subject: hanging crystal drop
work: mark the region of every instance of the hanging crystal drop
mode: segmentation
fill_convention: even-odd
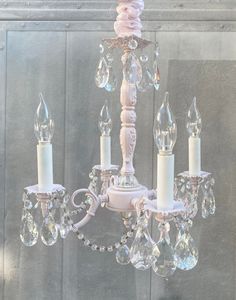
[[[142,68],[138,58],[137,59],[136,55],[132,52],[129,53],[124,55],[123,57],[125,60],[123,71],[123,75],[125,79],[126,80],[130,83],[132,84],[136,84],[141,81],[142,77]]]
[[[69,233],[71,228],[70,221],[69,211],[65,203],[61,207],[61,217],[60,230],[60,234],[61,238],[65,239]]]
[[[202,217],[205,218],[206,218],[211,214],[213,215],[215,212],[215,198],[213,192],[213,191],[210,187],[209,189],[206,193],[205,191],[204,197],[202,203]]]
[[[189,221],[183,221],[181,222],[179,230],[175,247],[175,258],[177,263],[177,267],[182,270],[189,270],[193,269],[196,265],[198,261],[198,250],[193,239],[190,234],[189,231],[190,224],[193,222]]]
[[[105,84],[105,88],[108,92],[112,92],[116,90],[117,86],[117,79],[114,73],[114,71],[112,67],[112,62],[113,64],[114,59],[112,55],[112,53],[108,53],[106,57],[108,62],[109,77],[106,86]]]
[[[140,60],[142,63],[142,77],[141,81],[137,83],[137,87],[140,92],[145,92],[153,86],[152,76],[149,70],[146,65],[146,64],[148,60],[148,56],[146,55],[142,55],[140,56]]]
[[[106,83],[105,88],[108,92],[112,92],[116,90],[117,86],[117,79],[114,73],[114,71],[112,67],[110,67],[109,70],[109,78],[107,84]]]
[[[109,77],[109,70],[108,65],[103,55],[104,51],[104,47],[101,43],[99,47],[100,49],[100,59],[97,68],[95,78],[95,82],[98,88],[104,88],[106,85],[108,81]]]
[[[58,231],[57,226],[53,217],[51,213],[49,213],[44,219],[40,232],[42,241],[46,246],[50,246],[56,243],[58,235]]]
[[[172,276],[176,269],[176,261],[174,255],[174,250],[170,242],[169,233],[170,227],[169,223],[160,224],[159,225],[160,234],[160,238],[156,246],[159,250],[159,252],[157,252],[155,246],[153,254],[155,259],[154,260],[152,266],[154,272],[158,275],[162,277],[167,277]]]
[[[153,76],[152,81],[153,79],[153,84],[156,90],[158,90],[160,86],[160,72],[159,70],[157,58],[155,58],[153,65]]]
[[[187,211],[186,212],[187,217],[192,219],[196,216],[198,211],[198,207],[197,200],[192,193],[188,192],[187,191],[184,199],[183,197],[184,204]]]
[[[138,219],[138,227],[135,238],[131,246],[130,251],[130,260],[134,267],[139,270],[146,270],[150,268],[152,264],[153,260],[153,249],[154,243],[148,231],[148,221],[144,216]]]
[[[30,212],[25,209],[23,209],[23,212],[21,222],[20,237],[23,244],[27,246],[32,246],[36,244],[38,239],[38,230],[37,225],[34,221],[33,217]]]
[[[130,263],[130,251],[127,245],[122,245],[124,246],[120,246],[117,250],[116,255],[116,259],[117,263],[121,264],[122,265],[126,265]]]

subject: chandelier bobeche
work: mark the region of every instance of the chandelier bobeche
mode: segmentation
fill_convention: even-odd
[[[152,43],[141,38],[141,26],[140,15],[144,8],[143,0],[120,0],[117,9],[118,15],[114,26],[117,37],[112,39],[105,39],[100,46],[100,57],[95,78],[96,85],[100,88],[104,88],[109,92],[114,91],[118,85],[113,69],[113,49],[118,48],[122,49],[123,78],[120,93],[120,100],[122,106],[120,140],[123,162],[121,169],[117,166],[111,164],[111,134],[112,122],[107,103],[102,108],[99,119],[99,128],[101,132],[100,143],[100,165],[94,166],[90,175],[91,181],[88,188],[76,190],[70,197],[64,187],[53,183],[52,145],[51,141],[54,129],[54,123],[42,95],[35,117],[34,129],[38,142],[37,148],[38,168],[38,184],[24,189],[23,200],[23,211],[20,237],[25,246],[34,246],[40,236],[43,243],[48,246],[55,244],[60,233],[61,238],[65,238],[71,230],[75,232],[84,245],[95,251],[104,252],[116,251],[116,259],[119,264],[125,265],[131,263],[136,269],[146,270],[152,267],[154,272],[160,276],[167,277],[173,274],[176,269],[187,270],[194,268],[198,260],[198,250],[189,232],[192,225],[192,221],[196,215],[200,204],[203,219],[215,213],[215,201],[213,193],[214,180],[211,174],[201,171],[200,136],[202,124],[195,97],[186,117],[186,127],[189,134],[189,170],[179,174],[174,180],[174,156],[172,152],[177,136],[177,129],[176,122],[170,108],[167,92],[155,119],[153,132],[155,142],[159,151],[157,158],[157,189],[151,190],[139,183],[135,176],[135,171],[133,165],[133,158],[136,142],[136,135],[135,122],[136,118],[135,107],[137,99],[137,91],[144,92],[148,89],[154,87],[158,90],[160,82],[160,75],[158,67],[159,47],[155,44],[153,68],[151,72],[147,65],[148,56],[144,54],[144,49]],[[111,245],[98,245],[89,239],[81,232],[81,228],[87,224],[100,206],[104,207],[121,215],[125,230],[119,241]],[[154,242],[147,229],[152,217],[159,225],[160,236],[158,243]],[[175,243],[169,238],[170,222],[174,224],[177,229],[177,235]],[[77,215],[85,211],[85,216],[77,223],[73,221]],[[126,243],[135,236],[130,247]],[[69,202],[73,204],[73,209],[69,209]],[[140,58],[136,56],[140,50]]]

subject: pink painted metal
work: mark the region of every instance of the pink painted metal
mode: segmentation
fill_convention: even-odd
[[[144,8],[144,1],[142,0],[118,0],[119,5],[117,7],[117,11],[118,15],[114,24],[114,29],[118,37],[125,37],[129,36],[134,35],[138,37],[141,37],[141,32],[142,26],[140,18],[140,16]]]
[[[135,127],[136,117],[135,107],[137,100],[137,93],[135,84],[132,84],[123,79],[121,87],[120,98],[121,106],[122,104],[121,121],[120,141],[121,147],[123,160],[123,164],[121,170],[121,175],[134,175],[135,171],[133,165],[133,157],[136,144],[136,131]],[[128,55],[128,53],[125,53],[124,56]]]
[[[87,189],[78,189],[73,193],[71,197],[71,201],[74,207],[78,208],[80,206],[75,203],[75,198],[80,195],[83,194],[84,194],[91,199],[91,203],[90,207],[87,212],[84,218],[78,222],[73,224],[72,230],[75,231],[82,227],[88,223],[92,217],[94,217],[97,210],[101,203],[102,199],[101,197],[95,195],[91,190]],[[104,201],[104,196],[103,199]]]

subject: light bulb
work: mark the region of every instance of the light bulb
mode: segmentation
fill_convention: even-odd
[[[53,136],[54,130],[54,122],[52,118],[49,110],[47,106],[43,97],[42,93],[39,94],[40,102],[36,112],[34,122],[34,131],[35,135],[39,142],[50,142]]]
[[[175,144],[177,136],[177,127],[174,116],[171,110],[170,111],[169,100],[169,96],[168,92],[166,92],[164,100],[159,110],[155,119],[154,124],[153,130],[154,140],[160,152],[169,153],[171,153]]]
[[[186,121],[186,127],[189,134],[194,137],[199,137],[201,132],[202,123],[201,120],[201,116],[196,104],[196,98],[195,96],[187,114]]]
[[[105,103],[102,108],[100,113],[98,125],[99,125],[100,133],[101,131],[102,136],[110,136],[110,134],[112,127],[112,122],[109,111],[107,101],[105,101]]]

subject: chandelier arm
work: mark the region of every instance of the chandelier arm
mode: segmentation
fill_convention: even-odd
[[[74,192],[71,197],[71,202],[74,207],[78,208],[81,206],[75,203],[75,198],[79,195],[83,193],[91,199],[91,203],[89,208],[84,218],[78,222],[73,224],[72,226],[72,230],[75,232],[80,228],[84,226],[90,221],[92,217],[94,217],[97,210],[100,205],[103,198],[96,196],[96,194],[89,189],[88,189],[82,188],[84,189],[79,189]]]

